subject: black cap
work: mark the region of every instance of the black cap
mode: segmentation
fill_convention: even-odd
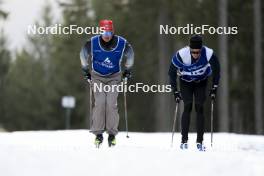
[[[200,35],[194,34],[196,35],[191,36],[190,41],[190,45],[189,45],[191,49],[201,49],[203,44],[202,43],[202,37]]]

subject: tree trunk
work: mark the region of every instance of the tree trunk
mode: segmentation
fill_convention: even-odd
[[[158,84],[162,85],[167,84],[168,76],[168,70],[170,61],[169,44],[169,40],[167,36],[158,34],[158,48],[159,46],[158,53],[159,64],[158,67]],[[170,98],[170,94],[164,93],[157,93],[156,96],[156,131],[168,131],[169,123],[169,116]],[[167,2],[164,1],[161,6],[159,10],[158,24],[168,24],[168,11]]]
[[[219,129],[221,131],[229,132],[229,98],[228,71],[228,40],[227,35],[219,35],[219,58],[221,66],[221,78],[219,90],[219,97],[218,95],[219,101]],[[219,5],[218,3],[219,11],[219,26],[227,27],[228,25],[227,16],[228,10],[227,12],[228,8],[227,0],[219,0]]]
[[[262,110],[262,61],[261,63],[262,55],[262,50],[261,41],[262,37],[261,25],[262,27],[261,20],[261,1],[259,0],[254,0],[254,42],[255,62],[255,129],[257,134],[261,134],[263,133],[263,129]]]

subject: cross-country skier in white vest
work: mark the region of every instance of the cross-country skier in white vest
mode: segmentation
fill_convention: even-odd
[[[118,85],[121,83],[122,77],[131,78],[131,69],[133,65],[134,61],[134,53],[131,45],[122,37],[114,34],[114,28],[112,20],[102,20],[99,22],[99,26],[104,29],[103,34],[94,36],[90,40],[86,42],[81,51],[80,54],[81,63],[84,76],[87,81],[91,81],[93,86],[102,84],[103,85]],[[108,137],[108,143],[109,147],[116,145],[116,141],[115,137],[118,133],[119,117],[117,103],[118,92],[115,90],[108,92],[94,92],[95,106],[94,104],[91,126],[90,131],[96,135],[95,140],[95,144],[98,148],[102,144],[103,140],[103,134],[105,131],[109,134]],[[124,59],[124,69],[122,73],[122,62]],[[91,63],[91,69],[90,71],[88,63]]]
[[[188,149],[188,136],[191,112],[193,107],[193,100],[196,113],[197,117],[196,121],[197,133],[197,149],[201,151],[206,150],[203,144],[204,126],[204,105],[206,98],[206,93],[208,78],[211,74],[213,78],[212,81],[212,86],[209,94],[211,98],[215,99],[220,77],[220,65],[218,60],[212,49],[209,48],[204,45],[203,44],[201,35],[193,35],[190,39],[190,45],[181,49],[173,56],[169,71],[170,81],[176,101],[178,102],[183,98],[184,106],[184,110],[182,115],[181,124],[181,132],[182,136],[180,148],[183,149]],[[177,89],[177,74],[180,79],[180,90]]]

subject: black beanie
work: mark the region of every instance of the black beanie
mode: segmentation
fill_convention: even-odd
[[[201,49],[202,47],[202,37],[200,35],[194,34],[196,35],[191,36],[190,41],[190,45],[189,45],[191,49]]]

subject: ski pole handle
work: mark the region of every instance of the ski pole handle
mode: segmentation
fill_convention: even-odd
[[[124,84],[128,84],[127,83],[128,78],[126,77],[123,78]]]
[[[92,84],[92,80],[91,79],[87,79],[87,82],[91,85]]]

